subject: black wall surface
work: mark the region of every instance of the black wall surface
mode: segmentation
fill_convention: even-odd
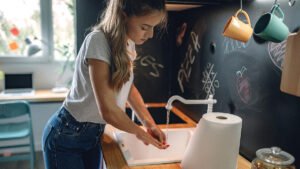
[[[100,19],[101,12],[104,9],[106,2],[102,0],[76,0],[76,46],[77,50],[76,51],[78,52],[83,41],[86,35],[90,32],[90,28],[95,25],[98,21],[99,17]]]
[[[300,143],[299,136],[300,122],[300,98],[280,92],[280,81],[285,48],[285,41],[279,44],[262,41],[254,37],[246,44],[222,36],[223,29],[226,22],[239,8],[239,4],[228,3],[223,5],[206,6],[196,9],[179,12],[169,12],[169,22],[167,32],[161,36],[157,36],[143,45],[137,47],[138,56],[136,61],[135,76],[135,84],[143,96],[146,102],[166,102],[171,95],[177,94],[189,99],[206,99],[210,93],[219,101],[214,107],[215,112],[228,112],[238,115],[243,119],[243,123],[240,153],[251,161],[254,157],[257,149],[274,146],[278,146],[295,156],[297,167],[300,168]],[[89,32],[87,28],[95,24],[104,4],[104,0],[77,0],[77,44],[78,50],[85,36]],[[288,7],[288,0],[278,0],[285,14],[285,22],[292,33],[300,25],[300,1],[293,7]],[[257,0],[245,3],[244,8],[250,16],[253,27],[260,16],[271,9],[273,1],[262,1]],[[178,104],[193,120],[198,121],[206,110],[206,106],[190,106]],[[184,23],[188,24],[182,45],[177,46],[176,41],[180,26]]]
[[[174,36],[177,37],[179,28],[183,23],[187,23],[187,31],[183,39],[183,44],[177,48],[174,44],[173,57],[174,59],[172,85],[172,94],[177,94],[189,99],[205,99],[212,93],[218,102],[214,107],[215,112],[229,112],[240,116],[243,120],[242,136],[241,140],[240,153],[251,161],[255,156],[255,151],[259,149],[274,146],[278,146],[290,153],[296,158],[296,162],[298,169],[300,166],[300,146],[299,133],[300,125],[299,121],[300,117],[300,98],[280,92],[280,83],[286,42],[278,43],[265,42],[256,37],[252,37],[250,41],[246,43],[242,43],[222,36],[223,29],[227,21],[239,8],[239,4],[228,4],[220,6],[207,6],[196,9],[170,14],[170,21],[174,26]],[[295,31],[300,25],[300,2],[296,3],[293,7],[288,6],[288,1],[279,1],[281,7],[285,14],[285,21],[291,32]],[[244,8],[248,13],[251,19],[253,27],[260,16],[271,9],[274,1],[257,1],[245,3]],[[189,116],[198,121],[206,111],[206,106],[190,106],[179,104],[181,108],[187,112]]]
[[[154,38],[148,41],[144,44],[140,46],[136,46],[138,55],[135,62],[135,66],[134,72],[135,78],[134,83],[139,90],[145,102],[166,102],[166,101],[170,95],[171,89],[171,73],[172,67],[170,54],[169,53],[171,46],[168,42],[168,37],[165,31],[163,36],[158,29]]]

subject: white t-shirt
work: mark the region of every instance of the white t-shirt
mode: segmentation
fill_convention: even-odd
[[[101,60],[111,65],[112,58],[110,48],[107,39],[102,31],[93,31],[87,35],[81,47],[75,62],[75,71],[73,77],[72,85],[63,105],[73,116],[77,121],[81,122],[106,123],[102,116],[101,110],[98,108],[95,97],[93,91],[89,74],[87,59],[89,58]],[[128,97],[129,92],[134,78],[133,71],[131,71],[130,79],[126,82],[118,93],[116,93],[116,101],[118,106],[124,111]],[[134,41],[128,40],[127,49],[130,57],[133,62],[136,57],[136,53]]]

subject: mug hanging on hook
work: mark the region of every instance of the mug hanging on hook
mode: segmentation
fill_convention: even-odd
[[[245,43],[251,38],[253,31],[251,24],[250,18],[247,12],[243,10],[242,1],[243,0],[240,0],[240,8],[235,14],[235,15],[228,19],[223,31],[223,36],[229,37],[230,38],[241,41]],[[244,17],[246,18],[247,22],[245,22],[240,19],[239,18],[240,14],[245,16]]]

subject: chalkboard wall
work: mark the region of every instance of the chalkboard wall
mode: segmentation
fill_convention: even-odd
[[[141,93],[146,103],[147,102],[165,102],[171,94],[171,77],[172,64],[170,64],[171,59],[169,53],[171,47],[168,42],[168,36],[160,34],[157,34],[154,38],[150,40],[141,46],[137,46],[137,50],[138,56],[135,62],[135,67],[134,71],[135,77],[134,83],[137,87]]]
[[[79,50],[81,45],[84,40],[85,36],[90,32],[90,28],[97,23],[99,18],[100,18],[101,12],[104,8],[106,4],[107,3],[103,0],[76,0],[76,43],[77,53]]]
[[[170,14],[170,22],[176,30],[174,31],[175,41],[180,33],[180,29],[184,23],[187,25],[183,43],[179,46],[174,43],[174,59],[172,83],[172,94],[177,94],[189,99],[206,99],[211,93],[218,101],[213,111],[233,113],[243,118],[243,123],[240,153],[250,160],[254,158],[256,149],[277,146],[290,153],[296,158],[297,167],[300,167],[300,146],[299,133],[300,125],[299,121],[300,117],[300,98],[280,92],[280,82],[286,42],[278,43],[274,43],[263,41],[257,37],[253,37],[246,43],[242,43],[222,36],[223,29],[227,21],[239,8],[239,4],[228,4],[220,6],[207,6],[196,9]],[[291,32],[295,31],[300,25],[300,2],[296,3],[293,7],[288,6],[288,1],[279,1],[281,7],[285,14],[285,21]],[[274,1],[255,1],[244,4],[244,10],[248,12],[253,27],[260,16],[271,9]],[[192,118],[197,122],[206,111],[206,107],[202,106],[191,106],[178,104]]]
[[[253,37],[245,44],[222,36],[223,29],[226,22],[239,8],[239,3],[229,3],[225,5],[205,6],[195,9],[179,12],[169,12],[169,22],[167,31],[162,36],[157,36],[142,46],[137,46],[138,56],[135,71],[135,84],[143,96],[146,102],[166,102],[171,95],[177,94],[189,99],[206,99],[210,93],[219,101],[214,107],[214,111],[233,113],[243,118],[243,123],[240,153],[250,161],[254,158],[256,149],[274,146],[278,146],[290,153],[296,158],[297,167],[300,168],[300,143],[299,136],[300,122],[300,98],[280,92],[280,81],[285,48],[285,42],[279,43],[269,43]],[[103,8],[104,0],[77,0],[77,44],[78,50],[88,30],[97,20],[99,13]],[[300,1],[293,7],[288,7],[288,0],[278,0],[285,14],[285,22],[292,33],[300,26]],[[250,16],[253,26],[261,15],[271,9],[273,1],[257,1],[248,2],[243,6]],[[198,121],[206,110],[206,106],[191,106],[178,104],[193,120]],[[186,30],[183,38],[178,38],[183,29],[186,24]]]

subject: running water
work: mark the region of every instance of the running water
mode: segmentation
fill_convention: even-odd
[[[170,110],[167,110],[166,124],[166,142],[169,142],[167,141],[168,139],[168,132],[170,117]]]

